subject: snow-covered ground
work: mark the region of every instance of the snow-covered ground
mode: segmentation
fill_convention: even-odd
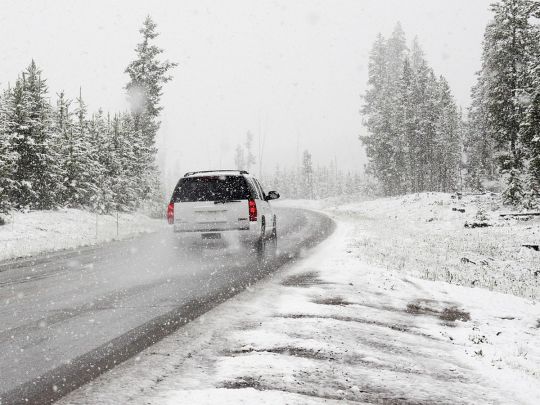
[[[458,229],[450,224],[464,222],[464,217],[446,213],[452,202],[430,205],[433,196],[422,196],[373,201],[340,206],[330,203],[320,204],[337,222],[337,231],[311,254],[209,312],[172,335],[60,401],[62,405],[95,403],[106,404],[131,403],[139,404],[312,403],[336,403],[340,401],[367,403],[440,403],[539,404],[540,398],[540,311],[536,302],[522,297],[413,277],[414,267],[408,261],[402,266],[393,266],[394,259],[377,258],[379,248],[372,245],[378,239],[388,247],[387,257],[396,253],[391,244],[409,238],[397,251],[406,252],[424,266],[430,259],[423,256],[440,253],[439,240],[444,232],[451,246],[449,258],[466,242],[452,243]],[[396,215],[417,225],[415,229],[373,229],[385,223],[391,228]],[[425,235],[424,223],[432,225],[440,231]],[[479,248],[472,246],[468,256]],[[375,258],[385,265],[375,265]],[[391,239],[387,241],[380,239],[384,235]],[[498,232],[498,227],[486,228]]]
[[[116,215],[98,215],[85,211],[74,209],[62,209],[53,211],[34,211],[26,213],[16,212],[11,216],[7,217],[8,222],[0,228],[0,261],[19,257],[23,257],[52,251],[89,245],[119,239],[131,237],[139,233],[154,231],[166,225],[164,220],[152,219],[145,215],[138,213],[131,214],[123,213],[118,214],[118,228]]]
[[[478,286],[527,298],[540,299],[540,252],[521,246],[527,244],[540,245],[540,216],[515,218],[501,217],[500,213],[510,213],[511,209],[502,205],[499,195],[465,195],[460,199],[453,195],[442,193],[422,193],[406,196],[343,204],[339,199],[329,199],[321,201],[283,201],[283,205],[299,205],[328,212],[345,220],[349,220],[359,228],[356,233],[355,244],[362,259],[370,263],[426,279],[439,280],[466,286]],[[471,228],[472,224],[484,224],[488,226]]]

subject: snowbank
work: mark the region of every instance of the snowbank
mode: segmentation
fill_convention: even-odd
[[[34,211],[27,213],[16,212],[12,216],[7,218],[8,222],[0,228],[0,261],[13,258],[22,257],[58,250],[82,246],[131,237],[142,232],[152,232],[165,225],[163,220],[152,219],[145,215],[137,213],[130,214],[120,213],[118,217],[118,233],[117,231],[117,215],[98,215],[85,211],[73,209],[64,209],[53,211]]]
[[[378,256],[366,254],[374,245],[362,242],[374,235],[385,220],[396,221],[396,217],[416,222],[427,217],[437,216],[440,230],[451,236],[463,219],[447,212],[452,203],[450,198],[432,206],[434,195],[419,198],[393,199],[355,204],[330,210],[338,224],[337,231],[310,256],[288,267],[216,308],[145,351],[62,400],[58,404],[115,403],[157,404],[273,403],[310,404],[348,402],[371,403],[515,403],[540,404],[540,325],[538,305],[526,299],[506,294],[416,278],[404,273],[404,267],[393,268],[388,260],[383,267],[364,261]],[[409,247],[423,237],[424,221],[420,221],[415,231],[400,235],[401,229],[394,230],[396,239],[410,237]],[[411,250],[412,255],[423,255],[424,245]],[[388,228],[383,235],[390,238],[392,232]]]
[[[398,197],[380,199],[336,206],[335,201],[329,200],[311,202],[297,201],[284,202],[288,206],[306,206],[331,213],[341,219],[351,221],[360,229],[355,244],[362,259],[379,266],[400,270],[404,273],[432,280],[441,280],[460,285],[480,287],[529,298],[540,299],[540,253],[521,245],[540,245],[540,216],[516,218],[499,216],[512,210],[508,207],[504,207],[498,195],[466,195],[459,199],[455,196],[443,193],[423,193]]]

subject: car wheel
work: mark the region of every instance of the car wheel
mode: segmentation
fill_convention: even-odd
[[[269,242],[270,246],[269,247],[270,252],[273,257],[277,254],[277,241],[278,237],[277,228],[276,218],[274,217],[273,225],[273,229],[270,238]]]
[[[267,252],[267,239],[265,236],[265,224],[263,221],[261,228],[261,234],[258,239],[255,243],[255,251],[257,258],[257,259],[261,264],[265,260]]]

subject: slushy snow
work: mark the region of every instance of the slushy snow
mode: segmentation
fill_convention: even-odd
[[[540,318],[538,306],[534,300],[503,293],[418,278],[408,266],[393,267],[391,259],[378,265],[366,252],[369,246],[358,242],[374,236],[374,220],[364,213],[366,208],[388,211],[389,202],[381,201],[343,206],[320,206],[337,221],[337,231],[313,252],[212,310],[165,339],[61,400],[59,404],[116,403],[153,404],[301,403],[378,402],[501,404],[515,403],[540,404]],[[408,206],[409,215],[413,218],[425,215],[424,205],[418,204],[420,212],[405,198],[401,204]],[[419,255],[424,246],[410,241],[410,256]],[[445,226],[448,231],[448,239],[452,236],[453,226]],[[419,232],[417,238],[427,237]]]

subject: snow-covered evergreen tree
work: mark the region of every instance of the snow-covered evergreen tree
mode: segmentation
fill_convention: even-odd
[[[63,170],[64,175],[63,182],[63,190],[59,201],[64,205],[73,207],[78,205],[79,187],[79,174],[81,170],[79,159],[79,143],[75,136],[73,125],[73,114],[70,108],[72,102],[67,99],[63,91],[59,93],[56,108],[53,113],[54,119],[53,126],[53,130],[58,136],[60,143],[60,152],[62,156]]]
[[[65,202],[68,206],[75,207],[92,207],[93,196],[98,193],[99,187],[96,180],[100,174],[100,165],[96,155],[93,144],[90,137],[87,107],[82,97],[82,90],[76,98],[73,113],[73,121],[71,127],[71,138],[73,145],[73,150],[71,157],[68,161],[70,165],[69,170],[69,175],[65,175],[67,184],[72,184],[71,188],[67,188],[72,192],[67,193]]]
[[[2,218],[2,214],[7,214],[12,208],[14,204],[13,198],[18,186],[14,176],[18,158],[16,154],[13,150],[14,139],[14,134],[8,130],[7,119],[8,121],[8,109],[11,104],[11,90],[7,89],[0,97],[0,223],[5,221]]]
[[[390,186],[390,194],[399,194],[407,191],[409,184],[406,174],[408,145],[402,126],[402,110],[400,90],[401,84],[400,80],[403,73],[403,69],[408,50],[406,42],[405,34],[399,22],[387,42],[386,55],[388,65],[386,70],[387,76],[383,104],[384,106],[383,113],[387,118],[388,123],[386,131],[389,138],[387,144],[389,145],[391,154],[390,159],[391,163],[386,165],[390,172],[390,177],[387,176],[387,180],[392,179]]]
[[[413,116],[413,123],[409,158],[411,162],[412,172],[412,191],[417,192],[433,189],[431,174],[432,170],[433,145],[435,129],[434,126],[435,122],[434,119],[438,113],[434,112],[436,92],[436,84],[433,72],[425,60],[423,52],[416,38],[413,43],[410,56],[412,76],[410,93],[411,95],[409,102]]]
[[[533,76],[532,85],[530,92],[530,102],[527,108],[524,122],[522,125],[522,141],[526,148],[525,152],[527,172],[526,173],[526,180],[525,205],[531,208],[538,208],[540,205],[540,52],[537,59],[537,65],[531,68],[531,72]]]
[[[492,5],[493,19],[487,26],[484,37],[482,60],[482,67],[479,73],[479,82],[473,93],[473,119],[478,121],[473,125],[477,128],[482,126],[481,132],[491,136],[494,141],[500,172],[506,177],[506,189],[503,194],[507,203],[517,204],[522,201],[524,190],[522,182],[525,168],[526,147],[523,143],[522,134],[530,99],[528,90],[532,88],[532,76],[529,70],[531,65],[538,64],[538,25],[532,22],[533,17],[538,11],[540,4],[535,0],[502,0]]]
[[[338,196],[353,195],[360,193],[365,192],[367,187],[366,182],[358,173],[344,172],[336,169],[333,162],[328,165],[314,164],[313,159],[310,153],[302,154],[305,159],[301,167],[297,168],[283,167],[285,168],[277,167],[273,175],[265,175],[262,179],[267,189],[277,190],[283,198],[312,199],[310,198],[319,199]]]
[[[91,153],[95,158],[96,165],[93,179],[92,179],[95,192],[90,196],[89,200],[90,208],[94,211],[101,213],[107,213],[115,210],[114,197],[112,186],[112,181],[110,168],[113,157],[110,145],[111,138],[107,119],[101,109],[93,115],[88,124],[88,133]]]
[[[409,57],[407,56],[403,62],[402,74],[399,80],[398,97],[399,97],[398,110],[398,121],[396,124],[400,129],[400,143],[403,145],[404,161],[402,165],[402,171],[404,178],[400,192],[403,193],[412,191],[415,186],[415,178],[417,171],[417,162],[415,153],[418,148],[417,143],[417,120],[416,115],[417,103],[413,98],[414,94],[413,89],[414,77]]]
[[[395,194],[403,191],[404,183],[405,146],[403,142],[403,133],[399,125],[401,105],[398,91],[407,49],[404,34],[399,23],[388,41],[379,34],[370,54],[368,88],[364,98],[365,103],[362,111],[366,118],[365,123],[370,135],[361,138],[365,146],[370,162],[368,169],[382,184],[385,194]]]
[[[252,166],[256,163],[255,156],[253,153],[253,135],[249,130],[246,134],[246,138],[244,144],[238,144],[234,152],[234,163],[237,170],[245,170],[249,172]]]
[[[167,73],[177,64],[167,61],[160,61],[159,57],[164,51],[153,43],[158,35],[157,26],[149,16],[145,20],[141,29],[142,41],[135,47],[136,57],[128,66],[126,70],[130,80],[126,86],[131,107],[133,131],[131,135],[134,146],[133,151],[135,155],[136,166],[133,174],[140,180],[140,199],[149,199],[153,191],[155,192],[156,176],[159,177],[155,161],[156,154],[155,139],[160,125],[159,116],[163,108],[160,103],[163,85],[173,78]]]
[[[314,197],[314,180],[313,175],[314,177],[313,168],[312,157],[311,153],[307,150],[303,151],[302,168],[302,183],[303,181],[302,187],[304,198],[313,199]]]
[[[138,189],[137,179],[132,175],[133,163],[135,158],[130,137],[132,129],[132,123],[130,114],[125,114],[121,115],[115,115],[112,120],[111,136],[110,147],[112,151],[113,158],[111,162],[110,171],[112,178],[112,188],[114,199],[115,209],[122,211],[126,211],[133,210],[137,205],[137,198],[140,193]]]
[[[497,177],[497,165],[495,159],[495,141],[488,131],[486,105],[481,101],[485,98],[483,93],[485,86],[481,76],[478,81],[472,90],[473,100],[468,112],[469,118],[466,125],[464,144],[466,157],[466,166],[467,172],[466,183],[467,187],[473,190],[479,191],[483,191],[483,180],[491,181]]]
[[[524,154],[526,170],[525,177],[525,197],[524,204],[529,208],[540,208],[540,28],[538,24],[538,19],[540,19],[540,3],[534,3],[533,8],[530,13],[536,19],[536,23],[531,31],[530,35],[532,38],[528,48],[527,68],[528,80],[530,84],[529,88],[525,89],[520,100],[525,108],[525,114],[520,130],[521,141],[525,148]]]
[[[90,118],[81,95],[73,102],[61,91],[53,108],[48,100],[46,81],[34,61],[29,66],[16,81],[14,86],[6,90],[0,98],[0,213],[5,213],[12,209],[49,209],[61,206],[85,208],[105,213],[115,210],[133,210],[143,203],[147,206],[158,204],[161,211],[163,202],[160,178],[155,159],[156,152],[155,139],[160,124],[159,115],[162,109],[160,102],[163,84],[171,79],[167,72],[176,64],[158,60],[162,50],[152,43],[157,36],[155,24],[147,17],[141,32],[144,40],[136,47],[137,58],[125,69],[131,79],[126,87],[131,101],[131,112],[112,116],[100,110]]]
[[[241,145],[237,145],[235,152],[234,160],[236,169],[239,170],[245,170],[246,168],[246,163],[244,151]]]
[[[380,182],[384,194],[395,194],[433,190],[451,191],[456,187],[461,156],[461,140],[459,134],[461,126],[460,114],[454,102],[448,85],[444,78],[438,80],[429,66],[417,40],[413,41],[410,52],[406,46],[403,32],[399,24],[388,41],[379,35],[374,45],[370,56],[368,86],[364,99],[365,103],[362,111],[366,118],[365,122],[369,135],[361,138],[364,143],[369,160],[368,171]]]
[[[253,153],[253,135],[249,130],[246,135],[245,148],[245,162],[246,168],[245,168],[248,172],[250,171],[252,166],[256,163],[254,154]]]
[[[14,199],[18,208],[49,209],[57,207],[63,188],[63,177],[61,156],[58,149],[60,144],[57,134],[53,131],[52,110],[47,98],[47,86],[36,64],[33,60],[26,71],[18,78],[12,92],[6,113],[6,129],[13,138],[13,150],[17,155],[17,161],[14,175],[14,179],[19,185],[15,193]]]
[[[461,130],[461,117],[452,95],[450,88],[445,78],[441,76],[438,83],[438,104],[436,107],[437,115],[435,125],[435,129],[434,152],[432,157],[434,176],[437,182],[433,188],[439,191],[454,191],[458,189],[459,175],[459,170],[461,162],[462,149]]]

